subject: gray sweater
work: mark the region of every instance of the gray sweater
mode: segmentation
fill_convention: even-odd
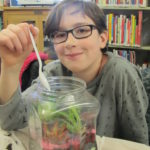
[[[148,129],[145,117],[148,105],[148,99],[144,88],[142,82],[140,73],[138,69],[133,65],[124,59],[118,56],[114,56],[111,52],[107,52],[108,57],[108,61],[103,68],[99,75],[92,81],[87,85],[87,90],[99,100],[101,106],[99,114],[97,118],[97,135],[103,136],[114,137],[130,140],[142,143],[148,144]],[[34,84],[24,92],[21,95],[20,89],[17,90],[11,98],[8,103],[4,105],[0,105],[0,123],[3,129],[11,130],[14,129],[22,128],[26,126],[28,121],[27,116],[27,102],[29,105],[30,101],[29,93],[36,92],[36,81],[34,81]],[[44,70],[46,76],[72,76],[72,73],[63,66],[62,65],[59,60],[50,63],[45,66]]]

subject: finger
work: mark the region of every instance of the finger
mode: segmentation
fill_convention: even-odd
[[[14,48],[14,50],[15,50],[20,53],[22,53],[23,49],[22,45],[18,37],[15,33],[10,30],[5,30],[7,31],[2,33],[9,38],[13,44]]]
[[[4,34],[4,33],[6,29],[2,30],[0,33],[0,38],[1,36],[0,41],[0,46],[3,46],[8,48],[9,50],[14,51],[15,47],[14,47],[13,43],[9,37]]]
[[[20,52],[24,50],[24,48],[28,45],[29,41],[28,43],[29,39],[29,37],[28,37],[26,32],[27,28],[26,30],[25,27],[22,27],[18,25],[12,25],[8,26],[8,29],[12,31],[16,36],[18,40],[19,40],[21,45],[21,49],[19,50],[20,46],[19,44],[16,48],[17,48],[17,51],[21,51]]]
[[[21,23],[17,25],[19,26],[19,27],[23,29],[24,33],[25,33],[29,43],[30,39],[29,32],[29,24],[27,23]]]
[[[34,50],[33,49],[33,46],[30,38],[29,31],[30,30],[29,26],[35,27],[31,24],[25,23],[21,23],[17,25],[22,28],[23,28],[28,40],[28,44],[25,46],[25,50],[26,49],[30,51]]]
[[[30,23],[29,28],[35,40],[37,39],[39,33],[39,29],[31,24]]]

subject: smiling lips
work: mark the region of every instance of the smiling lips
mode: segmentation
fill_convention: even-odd
[[[76,53],[66,54],[66,57],[69,59],[75,59],[82,54],[81,51],[80,53]]]

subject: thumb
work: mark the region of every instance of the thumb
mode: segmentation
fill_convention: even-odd
[[[38,37],[39,33],[39,29],[31,24],[30,23],[29,28],[32,34],[35,39],[35,41]]]

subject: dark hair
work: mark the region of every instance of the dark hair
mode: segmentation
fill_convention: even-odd
[[[77,11],[80,11],[91,19],[95,24],[100,34],[106,30],[107,30],[106,21],[106,20],[105,16],[103,12],[94,2],[79,0],[65,0],[59,3],[53,8],[48,16],[45,26],[45,28],[44,33],[49,37],[52,32],[59,30],[59,26],[61,19],[62,16],[65,9],[67,9],[67,7],[74,6],[80,9]],[[101,51],[103,52],[107,51],[106,50],[106,48]]]

